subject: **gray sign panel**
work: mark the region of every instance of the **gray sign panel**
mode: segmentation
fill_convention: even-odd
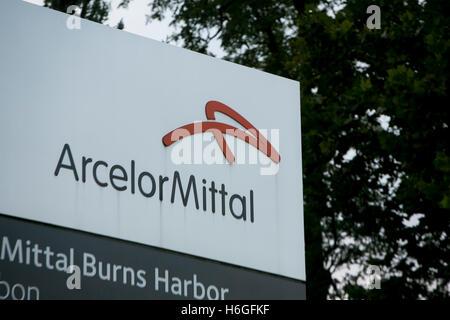
[[[142,245],[15,218],[0,214],[0,299],[193,299],[305,299],[305,286],[303,282],[260,272]],[[79,267],[79,285],[81,289],[69,289],[67,284],[69,276],[69,287],[77,286],[77,271],[68,275],[66,268],[72,264]]]

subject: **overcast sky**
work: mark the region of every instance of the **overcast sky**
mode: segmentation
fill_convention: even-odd
[[[132,0],[127,9],[117,8],[121,1],[122,0],[111,0],[111,10],[106,24],[113,27],[117,25],[122,18],[124,22],[126,31],[149,38],[160,41],[165,41],[167,37],[173,33],[174,28],[169,26],[170,20],[170,16],[165,18],[163,21],[152,20],[150,23],[146,24],[147,19],[146,15],[150,14],[150,9],[148,6],[150,0]],[[209,50],[219,57],[223,57],[225,53],[221,50],[219,41],[215,41],[211,43]],[[44,0],[22,0],[27,2],[43,6]],[[174,43],[170,43],[174,45],[181,45]]]

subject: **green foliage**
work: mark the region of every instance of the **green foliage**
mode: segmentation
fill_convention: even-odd
[[[124,19],[121,19],[116,27],[117,29],[122,30],[123,30],[125,26],[123,20]]]
[[[107,20],[110,8],[109,2],[102,0],[44,0],[44,6],[60,11],[67,13],[67,8],[73,5],[78,6],[81,10],[80,17],[93,21],[101,23],[105,22]]]
[[[206,0],[156,0],[152,2],[152,18],[161,19],[167,11],[173,12],[172,23],[178,28],[172,39],[183,40],[187,48],[206,53],[211,40],[218,37],[229,60],[297,80],[301,82],[307,279],[308,299],[331,297],[369,299],[449,297],[450,229],[449,144],[448,77],[449,71],[449,19],[443,12],[449,12],[447,1],[379,1],[381,16],[381,30],[369,30],[366,26],[368,1],[354,0],[347,1],[345,7],[332,16],[326,12],[336,6],[335,2],[304,1]],[[348,276],[341,282],[332,277],[338,268],[351,264],[365,266],[376,263],[382,270],[382,290],[368,290],[361,285],[362,275]],[[404,224],[417,213],[423,214],[417,225]],[[353,159],[343,157],[350,149],[357,153]]]

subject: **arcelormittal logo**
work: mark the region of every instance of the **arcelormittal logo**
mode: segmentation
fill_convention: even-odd
[[[235,159],[234,155],[230,149],[225,139],[224,134],[233,136],[256,148],[262,152],[274,162],[279,164],[280,160],[280,156],[278,152],[264,136],[247,120],[243,116],[228,106],[218,101],[209,101],[206,105],[205,109],[206,117],[209,121],[205,121],[187,124],[176,129],[170,132],[163,137],[162,141],[165,146],[169,146],[178,141],[186,137],[199,133],[211,132],[223,153],[224,156],[229,163],[233,163]],[[215,114],[216,112],[224,114],[237,122],[245,128],[247,132],[228,124],[216,121]]]

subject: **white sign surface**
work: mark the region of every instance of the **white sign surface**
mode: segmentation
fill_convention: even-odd
[[[0,1],[0,201],[0,213],[90,232],[172,250],[297,279],[305,280],[301,158],[299,83],[293,81],[141,37],[84,20],[79,30],[66,28],[68,15],[14,0]],[[196,133],[166,146],[162,138],[173,130],[186,125],[200,123],[220,131],[224,123],[240,130],[236,135],[224,135],[232,156],[226,158],[212,132]],[[236,137],[243,132],[254,137],[245,120],[259,130],[263,136],[256,135],[261,144],[266,138],[274,148],[272,153],[260,151]]]

